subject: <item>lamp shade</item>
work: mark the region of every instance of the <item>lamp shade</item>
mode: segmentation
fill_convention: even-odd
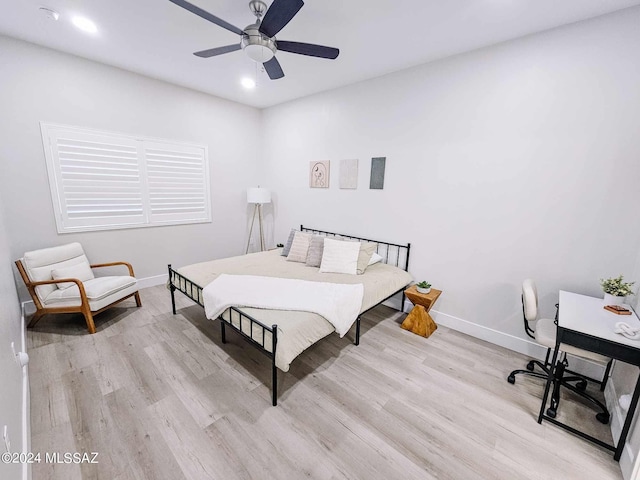
[[[271,203],[271,192],[265,188],[258,187],[256,188],[249,188],[247,191],[247,202],[251,204],[262,204]]]

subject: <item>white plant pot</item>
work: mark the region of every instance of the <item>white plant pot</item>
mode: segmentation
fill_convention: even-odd
[[[606,293],[604,295],[604,305],[621,305],[625,303],[626,297],[616,296]]]
[[[424,288],[416,286],[417,291],[420,293],[426,294],[430,292],[431,291],[431,287],[427,288]]]

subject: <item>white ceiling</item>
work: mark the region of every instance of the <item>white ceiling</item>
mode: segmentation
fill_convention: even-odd
[[[207,59],[195,57],[191,52],[235,43],[239,37],[165,0],[1,0],[0,33],[253,106],[265,107],[496,43],[640,4],[639,0],[310,0],[278,35],[279,39],[321,44],[341,48],[340,56],[334,61],[279,52],[277,56],[286,75],[283,79],[271,81],[264,72],[258,72],[258,87],[250,92],[238,83],[243,76],[256,77],[256,65],[241,51]],[[246,0],[190,0],[196,5],[242,29],[254,21]],[[98,26],[98,35],[90,36],[72,27],[70,19],[75,13],[91,18]],[[54,23],[37,11],[40,6],[51,7],[60,13],[60,20]]]

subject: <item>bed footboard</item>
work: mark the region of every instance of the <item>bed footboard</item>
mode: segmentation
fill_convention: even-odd
[[[272,378],[272,405],[277,406],[277,369],[276,365],[277,333],[277,325],[267,326],[254,318],[235,307],[231,307],[218,317],[221,327],[221,341],[226,344],[226,326],[230,327],[237,332],[247,341],[266,355],[271,358]],[[171,293],[172,309],[173,314],[176,314],[175,297],[175,290],[179,291],[196,303],[204,308],[202,288],[173,269],[169,263],[168,267],[169,279],[169,288]]]

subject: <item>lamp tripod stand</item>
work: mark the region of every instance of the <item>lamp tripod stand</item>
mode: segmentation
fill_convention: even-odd
[[[255,222],[256,215],[257,213],[259,221],[260,237],[260,245],[261,251],[264,251],[264,234],[263,229],[262,208],[262,204],[256,203],[254,207],[254,211],[250,229],[247,245],[246,249],[245,254],[247,254],[250,246],[253,227]]]

